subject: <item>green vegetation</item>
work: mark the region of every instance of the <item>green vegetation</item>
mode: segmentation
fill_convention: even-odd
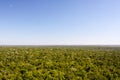
[[[94,48],[69,47],[70,48],[60,47],[62,48],[58,47],[54,48],[55,47],[19,47],[0,47],[0,80],[120,80],[120,49],[118,48]]]

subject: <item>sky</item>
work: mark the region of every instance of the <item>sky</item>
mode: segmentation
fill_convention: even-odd
[[[120,45],[120,0],[0,0],[0,45]]]

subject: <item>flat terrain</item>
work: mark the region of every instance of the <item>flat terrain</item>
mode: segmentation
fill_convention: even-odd
[[[0,80],[120,80],[120,47],[118,46],[1,46],[0,49]]]

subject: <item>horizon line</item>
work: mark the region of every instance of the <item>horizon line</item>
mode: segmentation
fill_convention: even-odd
[[[64,44],[66,45],[62,44],[41,44],[43,45],[37,44],[39,45],[34,44],[30,45],[32,44],[11,44],[13,45],[9,44],[4,44],[6,45],[3,44],[1,45],[0,46],[120,46],[120,44]]]

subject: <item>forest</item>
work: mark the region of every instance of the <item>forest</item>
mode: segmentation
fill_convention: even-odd
[[[8,46],[10,47],[1,46],[0,49],[0,80],[120,80],[120,47],[99,47],[95,46],[95,47],[90,46],[84,47],[79,46],[75,47],[74,46],[70,47],[27,47],[28,46],[20,47]]]

